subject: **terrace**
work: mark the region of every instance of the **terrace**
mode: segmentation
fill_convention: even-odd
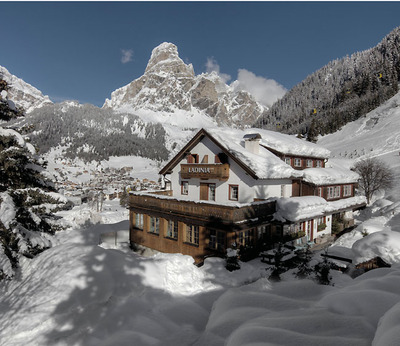
[[[151,193],[136,193],[132,192],[130,195],[130,205],[131,209],[146,213],[158,214],[166,216],[171,216],[201,220],[218,219],[220,222],[228,224],[244,222],[256,219],[259,220],[267,220],[275,211],[275,201],[261,201],[243,204],[237,203],[218,204],[214,202],[206,201],[193,201],[171,197],[172,191],[159,191]]]

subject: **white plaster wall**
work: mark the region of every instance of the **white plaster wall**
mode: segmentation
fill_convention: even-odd
[[[317,232],[317,227],[318,227],[317,223],[317,219],[314,219],[314,235],[313,233],[314,239],[315,239],[324,235],[330,235],[332,230],[332,215],[327,215],[326,218],[326,226],[325,230],[321,231],[322,232]]]
[[[175,197],[184,197],[193,200],[198,200],[200,196],[200,183],[216,183],[216,203],[222,203],[231,202],[229,199],[229,185],[239,185],[239,203],[247,203],[252,202],[255,198],[259,198],[263,199],[273,197],[282,197],[282,184],[283,186],[284,197],[290,197],[292,189],[290,180],[255,180],[250,176],[235,162],[229,158],[230,169],[228,181],[221,181],[214,179],[201,180],[197,178],[188,179],[189,183],[189,188],[188,195],[182,196],[181,193],[180,164],[188,162],[184,159],[174,168],[170,178],[172,185],[173,194]],[[208,155],[208,163],[214,163],[214,157],[221,152],[221,149],[217,146],[209,139],[206,137],[191,150],[191,153],[199,155],[199,163],[201,163],[204,155]]]

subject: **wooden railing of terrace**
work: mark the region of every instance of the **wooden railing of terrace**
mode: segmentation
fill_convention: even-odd
[[[130,196],[130,208],[139,209],[146,211],[160,212],[164,214],[171,214],[202,219],[206,219],[215,218],[227,223],[233,223],[258,218],[264,219],[270,217],[275,211],[275,202],[257,202],[241,205],[239,203],[235,205],[226,205],[213,203],[199,202],[184,200],[180,200],[169,197],[165,197],[148,194],[138,194],[132,193]]]

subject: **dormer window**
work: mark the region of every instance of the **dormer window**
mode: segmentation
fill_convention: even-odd
[[[322,161],[320,160],[316,160],[316,167],[321,168],[322,166]]]
[[[313,160],[309,159],[307,159],[306,163],[306,167],[309,168],[313,167]]]
[[[301,167],[302,165],[302,160],[299,158],[295,158],[294,161],[294,166],[297,167]]]
[[[291,165],[291,158],[287,157],[284,159],[284,160],[286,164]]]

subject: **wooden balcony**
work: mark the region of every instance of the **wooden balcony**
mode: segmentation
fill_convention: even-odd
[[[222,181],[229,179],[229,164],[200,164],[181,164],[181,169],[180,173],[182,179],[198,178],[203,179],[217,179]]]
[[[227,205],[212,203],[198,202],[186,200],[179,200],[173,197],[147,194],[139,194],[131,193],[130,198],[130,208],[139,212],[158,215],[164,217],[172,216],[205,221],[209,221],[215,219],[223,223],[229,224],[241,222],[263,220],[269,219],[275,211],[275,202],[256,202],[249,204],[242,204]]]

